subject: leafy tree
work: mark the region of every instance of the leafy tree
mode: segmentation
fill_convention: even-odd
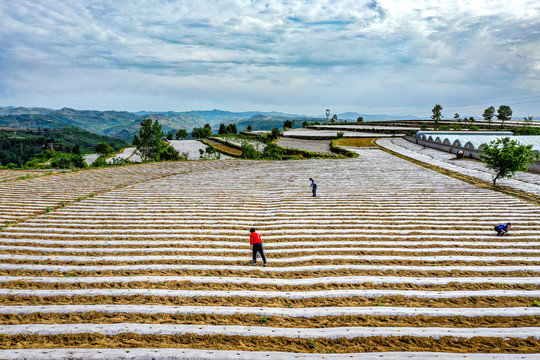
[[[74,147],[73,145],[72,152],[72,153],[77,155],[81,155],[80,148],[80,146],[79,145],[75,145]]]
[[[241,158],[250,159],[257,159],[259,158],[259,154],[253,145],[246,141],[242,141],[241,147],[242,155],[241,153]]]
[[[218,133],[220,135],[226,134],[227,132],[227,126],[226,128],[225,124],[221,123],[219,128]]]
[[[364,118],[361,116],[359,117],[358,117],[356,121],[359,123],[363,123],[364,122]]]
[[[194,128],[192,131],[192,137],[195,139],[204,139],[209,138],[212,134],[210,127],[207,123],[204,127],[200,128]]]
[[[229,124],[226,129],[226,134],[237,134],[237,129],[236,124]]]
[[[515,140],[512,140],[508,137],[504,137],[490,142],[483,150],[481,157],[482,161],[485,162],[487,167],[495,171],[493,178],[493,185],[496,186],[496,181],[500,178],[510,178],[518,171],[527,171],[526,165],[533,163],[540,157],[540,154],[533,152],[532,145],[523,145]]]
[[[281,135],[281,130],[280,132],[279,128],[273,128],[271,131],[271,137],[272,139],[276,139],[280,137]]]
[[[485,120],[488,121],[488,128],[491,129],[491,121],[495,114],[495,109],[492,105],[484,110],[484,112],[482,115]]]
[[[434,128],[437,129],[438,127],[438,123],[441,119],[443,116],[441,112],[443,108],[442,107],[441,105],[437,104],[436,104],[432,110],[432,114],[434,114],[430,117],[434,120]]]
[[[302,126],[302,128],[307,128],[305,127],[309,126],[309,122],[305,121],[303,121]]]
[[[283,128],[286,129],[292,128],[293,126],[292,121],[290,120],[285,120],[284,125],[283,123]]]
[[[103,155],[107,155],[115,152],[115,149],[108,144],[106,143],[98,143],[95,148],[96,153]]]
[[[498,120],[501,120],[501,124],[500,127],[502,128],[505,121],[510,120],[512,116],[512,111],[510,107],[506,105],[502,105],[498,108],[497,112],[497,116]]]
[[[152,123],[152,119],[145,119],[141,121],[141,126],[139,130],[139,135],[134,135],[133,143],[137,148],[143,161],[158,160],[161,152],[164,146],[163,142],[164,134],[161,126],[157,119]]]
[[[248,125],[247,127],[247,131],[250,132],[253,130],[253,126],[252,125]]]
[[[459,113],[455,113],[454,116],[454,120],[458,122],[458,125],[461,121]]]
[[[173,131],[169,131],[171,132],[168,132],[166,136],[167,140],[173,140],[174,136],[175,135]]]
[[[475,118],[474,120],[474,117],[470,116],[472,117],[469,117],[470,125],[472,126],[474,122]]]
[[[184,139],[188,137],[188,133],[187,130],[183,129],[178,129],[175,136],[177,140],[179,140]]]

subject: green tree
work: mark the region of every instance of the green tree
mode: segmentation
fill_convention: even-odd
[[[187,130],[183,129],[178,129],[175,136],[177,140],[181,140],[184,139],[188,137],[188,133]]]
[[[134,135],[133,143],[137,148],[143,161],[147,161],[158,160],[161,152],[164,146],[163,140],[164,138],[164,134],[161,126],[157,119],[152,123],[152,119],[145,119],[141,121],[141,126],[139,130],[139,135]]]
[[[259,158],[259,154],[253,145],[246,141],[242,141],[241,147],[242,155],[241,153],[241,158],[250,159],[257,159]]]
[[[359,123],[363,123],[364,122],[364,118],[361,116],[357,118],[357,122]]]
[[[484,112],[482,115],[485,120],[488,121],[488,128],[491,129],[491,123],[493,118],[495,114],[495,109],[492,105],[484,110]]]
[[[227,126],[226,128],[225,124],[221,123],[219,128],[218,133],[220,135],[226,134],[227,132]]]
[[[205,124],[205,126],[201,128],[194,128],[192,131],[192,137],[195,139],[204,139],[209,138],[212,134],[211,129],[209,124]]]
[[[95,148],[96,153],[103,155],[106,155],[111,154],[115,152],[115,150],[113,147],[106,143],[98,143]]]
[[[455,113],[454,118],[455,121],[457,121],[458,125],[461,121],[459,113]]]
[[[283,123],[283,128],[285,129],[289,129],[293,127],[292,121],[290,120],[285,120],[284,125]]]
[[[435,120],[434,121],[434,128],[437,129],[438,129],[438,123],[443,117],[442,112],[441,114],[442,109],[443,109],[441,105],[437,104],[436,104],[432,110],[432,114],[431,119]]]
[[[532,124],[533,118],[532,116],[530,116],[522,118],[524,119],[523,126],[530,126]]]
[[[174,132],[173,131],[169,131],[166,136],[167,140],[173,140],[174,136]]]
[[[280,137],[281,136],[281,132],[279,128],[273,128],[270,135],[271,139],[276,139]]]
[[[497,112],[497,116],[498,120],[501,120],[501,124],[500,127],[502,128],[505,121],[510,120],[512,116],[512,111],[510,107],[506,105],[502,105],[498,108]]]
[[[253,130],[253,126],[252,125],[248,125],[247,127],[247,131],[250,132]]]
[[[485,162],[487,167],[494,170],[496,172],[493,176],[493,185],[496,185],[496,181],[501,178],[510,178],[518,171],[527,171],[526,165],[533,163],[540,157],[540,154],[533,152],[532,145],[523,145],[515,140],[512,140],[508,137],[504,137],[490,142],[483,150],[481,157],[482,161]]]

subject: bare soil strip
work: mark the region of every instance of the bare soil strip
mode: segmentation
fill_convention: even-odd
[[[365,327],[383,327],[387,326],[404,327],[423,327],[476,328],[480,327],[493,328],[507,328],[536,327],[540,322],[540,316],[522,316],[512,317],[490,316],[467,317],[421,316],[408,317],[392,316],[348,316],[301,318],[274,316],[268,317],[247,314],[226,316],[211,313],[207,314],[188,315],[184,314],[152,314],[88,312],[90,313],[70,313],[66,314],[50,313],[36,313],[23,315],[11,314],[0,314],[0,325],[37,324],[103,324],[126,323],[202,325],[207,324],[233,326],[266,326],[288,328],[326,328],[348,326],[345,324],[356,324]]]
[[[220,142],[210,139],[203,140],[216,149],[224,151],[226,154],[230,154],[234,156],[240,156],[242,155],[242,151],[236,148]]]
[[[469,307],[473,308],[492,307],[498,308],[515,307],[534,307],[535,298],[516,296],[497,296],[479,295],[466,297],[444,298],[439,299],[397,295],[391,296],[383,296],[370,298],[364,297],[347,297],[337,298],[318,297],[303,299],[293,299],[276,297],[270,298],[255,298],[243,296],[233,297],[203,296],[199,297],[130,295],[105,296],[101,295],[89,296],[78,295],[74,296],[57,295],[47,296],[28,296],[7,295],[0,297],[0,304],[7,305],[97,305],[101,304],[112,305],[125,304],[142,305],[207,306],[243,306],[251,307],[255,304],[260,307],[283,307],[294,308],[331,307],[385,306],[416,307],[443,307],[454,308]]]
[[[436,285],[463,284],[496,284],[500,286],[520,284],[526,284],[536,286],[540,285],[540,277],[428,277],[392,276],[345,276],[300,278],[290,279],[253,277],[221,276],[217,277],[207,274],[203,276],[115,276],[105,277],[101,276],[75,277],[71,274],[65,274],[61,277],[33,276],[29,277],[11,276],[0,276],[0,283],[7,284],[11,282],[42,283],[55,283],[62,284],[83,283],[87,284],[100,283],[157,283],[161,284],[168,283],[182,283],[180,282],[211,284],[239,284],[262,285],[295,286],[311,286],[323,284],[395,284]]]
[[[443,337],[439,339],[406,336],[398,337],[368,337],[348,339],[344,338],[332,339],[317,338],[311,339],[297,339],[285,337],[256,337],[213,335],[198,335],[194,334],[180,335],[140,335],[132,333],[127,333],[110,336],[94,333],[84,334],[36,335],[0,335],[0,341],[5,349],[26,348],[30,349],[41,348],[55,349],[60,348],[160,348],[178,347],[193,349],[202,349],[252,351],[272,351],[304,353],[350,353],[394,351],[398,348],[402,351],[426,351],[430,352],[436,349],[441,352],[464,353],[536,353],[540,347],[540,341],[534,338],[522,339],[512,339],[476,337],[470,339],[450,337]]]
[[[195,283],[187,281],[168,281],[159,283],[155,282],[128,282],[78,283],[50,283],[23,281],[12,281],[0,283],[0,289],[48,289],[52,290],[71,289],[142,289],[197,290],[234,291],[243,290],[247,291],[254,290],[260,291],[262,290],[280,292],[292,292],[299,291],[303,292],[324,290],[329,291],[337,290],[368,289],[418,290],[447,291],[470,290],[480,291],[483,290],[540,290],[540,285],[528,284],[493,284],[495,283],[465,284],[454,283],[446,284],[415,284],[405,283],[399,284],[385,283],[379,284],[367,283],[345,284],[288,285],[259,284],[245,283],[241,284],[225,283]]]

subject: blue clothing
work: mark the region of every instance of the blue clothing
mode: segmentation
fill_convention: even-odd
[[[316,180],[310,180],[312,181],[311,185],[313,197],[316,197],[316,193],[317,185],[315,181]]]
[[[495,226],[494,229],[497,233],[497,236],[503,236],[507,234],[508,230],[508,226],[504,224],[502,224]]]

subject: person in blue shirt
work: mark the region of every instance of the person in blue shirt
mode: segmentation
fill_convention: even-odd
[[[309,178],[310,182],[311,180],[311,184],[310,186],[312,190],[313,197],[317,197],[316,196],[317,185],[314,179],[313,178]]]
[[[501,224],[494,227],[494,229],[497,233],[497,236],[503,236],[507,235],[508,232],[512,225],[510,224],[512,223],[508,223],[505,225],[506,224]]]

